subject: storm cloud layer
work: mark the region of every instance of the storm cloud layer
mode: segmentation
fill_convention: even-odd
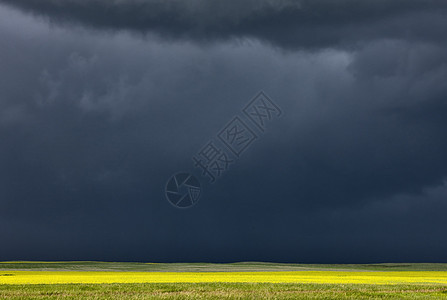
[[[447,4],[443,1],[206,1],[1,0],[0,11],[0,241],[0,260],[35,259],[174,261],[229,261],[260,260],[290,262],[326,262],[447,261],[447,240],[442,236],[447,224],[444,217],[447,206],[447,54],[445,37],[447,33]],[[235,116],[241,114],[241,108],[262,89],[283,109],[285,115],[271,122],[263,134],[215,184],[209,184],[191,158]],[[193,172],[204,186],[198,205],[184,211],[173,208],[165,198],[164,187],[170,176],[179,171]]]
[[[393,1],[379,0],[358,1],[354,0],[333,1],[329,0],[244,0],[217,1],[197,0],[190,1],[172,0],[165,1],[157,0],[125,0],[121,1],[93,0],[67,0],[63,1],[43,0],[2,0],[2,2],[18,7],[60,24],[80,24],[95,28],[118,30],[130,30],[141,33],[154,32],[166,38],[191,39],[206,42],[217,40],[248,37],[260,39],[285,48],[344,46],[348,43],[380,38],[399,38],[434,41],[445,37],[447,25],[445,18],[447,3],[442,0],[421,1],[417,0],[397,0]]]

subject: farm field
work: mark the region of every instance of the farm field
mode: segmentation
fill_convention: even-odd
[[[327,298],[336,299],[405,298],[414,299],[421,298],[447,298],[447,264],[376,264],[354,265],[315,265],[259,263],[207,264],[174,264],[83,262],[0,262],[0,299],[11,299],[37,298],[46,299],[71,299],[84,298],[107,299],[111,298],[128,299],[192,299],[197,298],[210,299],[240,299],[249,298],[294,299],[298,298],[313,299]]]

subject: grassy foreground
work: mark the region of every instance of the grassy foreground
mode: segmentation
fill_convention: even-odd
[[[71,284],[61,285],[57,284],[49,285],[0,285],[0,299],[78,299],[82,298],[95,299],[386,299],[440,299],[447,297],[447,290],[446,286],[424,285],[366,285],[350,284],[346,285],[316,284],[248,283],[188,283],[160,284],[150,283],[148,284]]]
[[[398,299],[447,298],[447,266],[443,264],[386,264],[364,265],[311,265],[256,263],[218,264],[158,264],[83,262],[0,262],[0,299],[75,299],[84,298],[107,299],[194,299],[198,298],[209,299],[257,299],[261,298],[282,299],[294,299],[298,298],[313,299],[376,299],[391,298]]]

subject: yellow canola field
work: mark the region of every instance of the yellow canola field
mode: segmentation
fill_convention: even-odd
[[[293,271],[271,272],[89,272],[67,271],[0,271],[0,284],[52,284],[83,283],[88,284],[111,283],[195,283],[218,282],[241,283],[259,283],[263,282],[276,283],[310,283],[333,284],[447,284],[447,272],[437,271],[381,271],[373,272],[339,271]]]

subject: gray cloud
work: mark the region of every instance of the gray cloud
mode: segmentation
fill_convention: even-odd
[[[5,43],[0,49],[0,220],[2,247],[1,259],[86,259],[168,261],[210,261],[265,260],[313,262],[348,262],[445,260],[447,243],[439,239],[439,229],[446,225],[439,213],[445,208],[445,179],[447,175],[446,66],[445,42],[440,38],[444,15],[442,2],[322,2],[258,2],[256,10],[247,2],[223,4],[215,19],[209,12],[216,10],[204,2],[101,2],[13,1],[17,5],[51,19],[51,24],[6,6],[0,6],[0,37]],[[259,90],[263,89],[284,109],[284,117],[271,123],[269,129],[215,185],[208,185],[190,159]],[[186,211],[174,210],[164,198],[163,189],[168,177],[181,169],[196,173],[205,187],[198,206]],[[72,23],[86,24],[88,29],[76,26]],[[107,7],[110,14],[99,18]],[[144,31],[144,37],[133,34]]]
[[[64,1],[2,0],[1,2],[20,8],[61,24],[80,24],[95,28],[115,30],[129,30],[141,33],[153,32],[165,38],[192,39],[204,42],[248,37],[255,38],[289,49],[313,47],[329,47],[333,46],[344,47],[350,44],[380,38],[391,38],[421,40],[435,42],[442,41],[445,34],[447,4],[441,0],[422,1],[414,0],[384,1],[369,1],[291,0],[207,1],[203,0],[187,1],[174,0],[164,1],[155,0],[147,1],[136,0],[120,1],[92,0],[87,1],[77,0]]]

